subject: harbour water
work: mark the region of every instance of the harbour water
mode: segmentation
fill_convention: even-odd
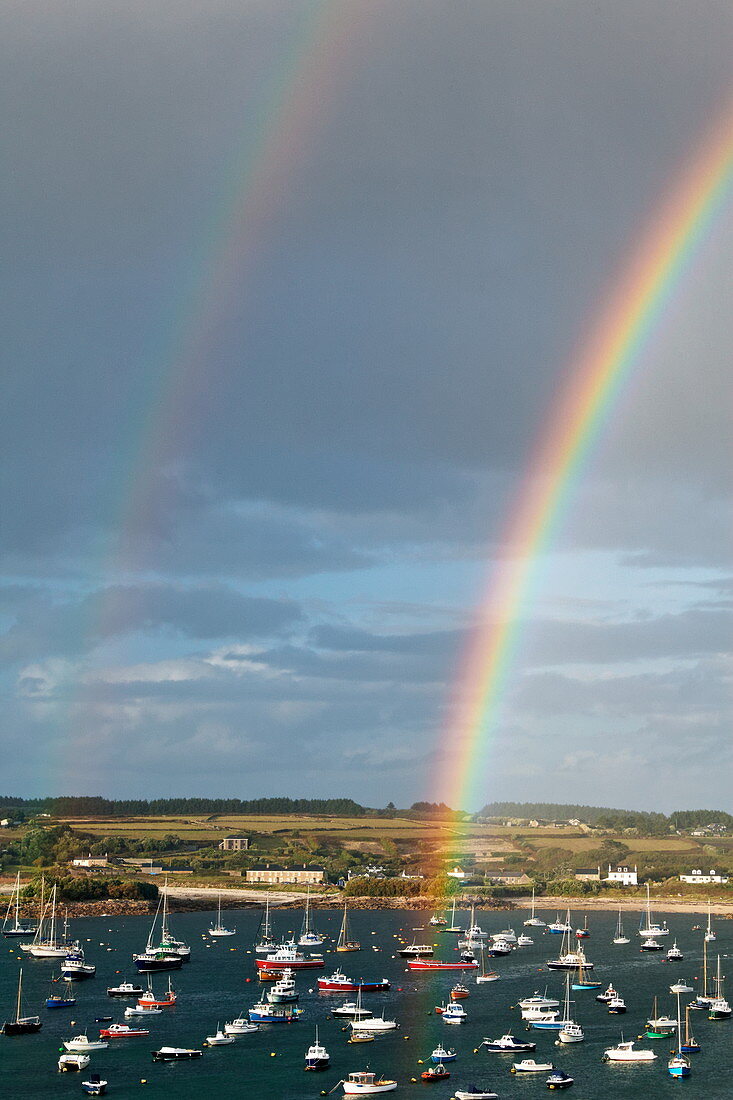
[[[267,1025],[225,1047],[206,1049],[203,1057],[192,1063],[153,1064],[150,1052],[163,1044],[200,1047],[205,1037],[255,1003],[266,987],[257,981],[252,948],[260,921],[257,911],[226,911],[225,924],[237,926],[237,937],[214,940],[205,935],[214,913],[173,914],[173,932],[192,947],[192,962],[170,976],[179,996],[177,1005],[146,1023],[149,1037],[113,1041],[109,1050],[94,1054],[87,1073],[57,1073],[60,1041],[85,1031],[95,1038],[101,1025],[94,1018],[108,1014],[121,1023],[126,1002],[106,997],[106,987],[136,977],[130,954],[145,947],[150,921],[142,917],[87,918],[74,921],[71,934],[81,939],[89,961],[97,964],[96,978],[75,984],[77,1003],[72,1009],[49,1011],[42,1006],[59,961],[24,958],[24,1011],[42,1014],[43,1028],[37,1035],[0,1039],[2,1096],[30,1100],[81,1097],[81,1079],[95,1070],[108,1080],[110,1098],[161,1098],[256,1097],[271,1100],[315,1100],[350,1071],[369,1068],[398,1080],[400,1096],[418,1095],[427,1088],[437,1100],[445,1100],[474,1082],[492,1086],[502,1100],[548,1095],[544,1075],[511,1075],[513,1056],[474,1052],[483,1038],[510,1032],[537,1042],[536,1060],[552,1061],[576,1078],[570,1094],[578,1100],[606,1100],[610,1097],[665,1100],[682,1092],[696,1100],[729,1100],[733,1095],[733,1021],[709,1022],[706,1012],[691,1012],[691,1024],[702,1051],[692,1057],[692,1075],[681,1082],[668,1077],[667,1060],[674,1042],[645,1040],[639,1043],[659,1055],[651,1065],[608,1065],[600,1061],[605,1047],[641,1035],[656,993],[660,1012],[677,1013],[669,985],[683,977],[697,989],[702,976],[702,931],[691,931],[697,920],[691,914],[665,914],[672,934],[664,939],[665,952],[675,938],[685,955],[683,962],[668,963],[662,953],[640,953],[634,913],[623,915],[629,946],[612,946],[616,914],[589,912],[585,951],[604,987],[611,981],[629,1005],[626,1016],[610,1016],[591,990],[574,993],[574,1015],[586,1031],[585,1042],[557,1048],[555,1032],[526,1032],[516,1001],[538,989],[562,999],[564,975],[546,971],[544,961],[557,955],[561,938],[528,928],[535,944],[489,962],[501,980],[477,986],[472,975],[407,973],[405,960],[394,956],[400,939],[436,942],[436,957],[455,958],[456,938],[427,928],[428,912],[356,911],[348,915],[352,933],[362,944],[361,953],[337,954],[332,948],[341,922],[340,912],[315,912],[316,926],[330,937],[324,947],[326,969],[296,976],[303,1016],[296,1023]],[[364,1045],[348,1045],[343,1020],[331,1017],[329,1009],[345,999],[344,995],[317,993],[316,978],[340,967],[353,978],[390,978],[391,991],[364,995],[365,1005],[400,1022],[399,1029]],[[12,1015],[21,952],[9,941],[0,941],[0,1017]],[[457,979],[470,986],[467,1024],[450,1027],[435,1012]],[[459,1051],[448,1081],[426,1085],[418,1081],[432,1050],[441,1041]],[[712,975],[719,953],[733,993],[733,921],[716,921],[717,941],[709,945],[709,971]],[[314,1025],[332,1057],[329,1071],[304,1073],[304,1052],[314,1039]],[[525,913],[481,913],[477,921],[489,932],[512,925],[519,934]],[[276,936],[299,931],[302,912],[285,910],[272,914]],[[165,990],[168,974],[153,976],[155,991]],[[573,927],[582,924],[583,912],[573,913]],[[556,914],[537,913],[549,921]]]

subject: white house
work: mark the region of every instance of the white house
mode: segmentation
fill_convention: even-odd
[[[451,870],[446,872],[446,877],[458,880],[462,880],[467,877],[467,873],[458,866],[457,865]]]
[[[680,874],[679,878],[681,882],[689,883],[710,884],[714,883],[719,884],[726,884],[730,881],[728,876],[716,873],[715,869],[711,869],[709,873],[705,873],[700,869],[693,869],[690,874]]]
[[[614,868],[609,863],[607,877],[604,881],[612,885],[633,886],[638,885],[637,872],[637,868],[635,865],[633,870],[627,866],[618,866]]]

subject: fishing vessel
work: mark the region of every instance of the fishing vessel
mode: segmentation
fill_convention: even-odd
[[[624,999],[617,995],[608,1002],[607,1009],[609,1014],[625,1014],[627,1010],[627,1007]]]
[[[61,965],[61,975],[66,979],[73,981],[78,981],[88,979],[94,977],[96,973],[96,966],[86,962],[84,952],[80,944],[77,941],[68,951]]]
[[[107,995],[111,997],[138,997],[143,995],[145,991],[142,986],[132,982],[127,981],[123,981],[120,985],[107,988]]]
[[[341,1082],[343,1090],[346,1095],[374,1094],[394,1091],[397,1087],[397,1081],[378,1076],[372,1071],[356,1071],[348,1074],[348,1078]]]
[[[208,934],[212,937],[230,937],[236,935],[236,929],[229,929],[222,924],[221,909],[221,893],[218,894],[218,902],[217,919],[216,924],[209,927]]]
[[[35,1033],[40,1031],[42,1025],[40,1015],[24,1016],[22,1008],[22,991],[23,969],[20,967],[15,1007],[15,1014],[14,1019],[5,1021],[2,1030],[5,1035],[12,1036]]]
[[[427,971],[431,972],[440,971],[457,971],[474,970],[478,969],[478,963],[476,959],[472,957],[470,958],[460,958],[451,962],[445,962],[433,959],[413,959],[408,961],[408,969],[411,971]]]
[[[371,991],[386,991],[390,989],[390,983],[388,979],[373,980],[355,979],[348,977],[340,971],[336,971],[330,976],[317,979],[318,990],[330,992]]]
[[[630,939],[624,933],[622,921],[622,912],[619,908],[616,931],[612,943],[615,945],[624,945],[630,943]]]
[[[534,1052],[536,1049],[536,1043],[517,1039],[510,1033],[506,1033],[498,1039],[491,1039],[485,1038],[480,1045],[489,1051],[501,1053],[526,1052]]]
[[[147,990],[139,996],[137,1005],[161,1008],[175,1006],[177,999],[177,995],[171,984],[169,976],[167,990],[162,996],[158,996],[154,993],[150,979]]]
[[[556,919],[545,927],[547,927],[547,932],[551,934],[558,934],[562,935],[572,932],[572,926],[570,922],[570,913],[568,909],[567,919],[565,921],[561,921],[559,913],[556,914]]]
[[[459,1002],[451,1002],[444,1007],[442,1014],[442,1019],[445,1024],[458,1025],[465,1023],[469,1017],[463,1005]]]
[[[536,916],[535,905],[535,888],[533,888],[532,893],[531,913],[529,918],[524,921],[524,925],[530,927],[546,927],[546,923]]]
[[[609,983],[609,984],[605,991],[596,996],[596,1001],[607,1004],[618,995],[616,990],[613,985]]]
[[[318,1028],[316,1025],[315,1030],[315,1041],[307,1050],[305,1056],[305,1070],[315,1071],[328,1069],[330,1062],[330,1055],[326,1048],[319,1041]]]
[[[668,950],[666,954],[666,959],[669,961],[681,961],[684,957],[683,953],[677,944],[676,939],[672,945]]]
[[[20,872],[18,872],[2,927],[2,935],[7,938],[35,936],[36,926],[25,920],[21,920],[20,913]]]
[[[287,968],[281,972],[281,976],[266,994],[267,1001],[272,1004],[279,1004],[294,1003],[299,1000],[299,994],[296,989],[296,984],[293,975],[293,971]]]
[[[349,929],[347,915],[347,908],[344,906],[343,918],[336,946],[336,951],[341,953],[361,951],[361,944],[352,937]]]
[[[314,930],[312,926],[310,911],[310,888],[308,885],[306,899],[305,910],[301,934],[298,941],[298,945],[302,947],[308,947],[319,946],[323,944],[325,937]]]
[[[661,925],[653,919],[650,901],[650,891],[649,882],[646,885],[646,906],[645,911],[642,915],[638,931],[638,935],[646,939],[652,939],[656,937],[669,935],[669,931],[666,921],[663,921]]]
[[[52,978],[52,983],[51,992],[45,1003],[46,1008],[51,1009],[58,1009],[72,1007],[76,1004],[76,998],[73,992],[73,987],[68,979],[64,983],[63,993],[54,989],[54,985],[62,979]]]
[[[662,944],[660,944],[655,938],[648,938],[643,941],[640,947],[640,950],[649,952],[654,951],[661,951],[664,949]]]
[[[447,1049],[440,1043],[431,1053],[431,1061],[436,1064],[454,1061],[457,1057],[457,1054],[455,1050],[451,1048]]]

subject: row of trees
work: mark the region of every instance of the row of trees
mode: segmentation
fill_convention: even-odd
[[[492,802],[483,807],[478,816],[488,818],[509,818],[532,819],[551,821],[576,819],[585,824],[610,831],[621,831],[625,829],[635,829],[641,834],[649,836],[663,836],[674,830],[684,831],[718,822],[733,829],[733,816],[721,810],[695,810],[675,811],[669,815],[658,813],[573,804],[498,802]]]
[[[384,812],[369,809],[348,798],[318,799],[295,799],[282,797],[264,798],[250,800],[213,798],[171,798],[148,800],[112,800],[97,796],[68,796],[30,800],[8,796],[0,796],[0,805],[6,808],[5,816],[17,816],[20,811],[25,817],[40,813],[47,813],[57,817],[78,817],[192,815],[239,814],[243,815],[316,814],[343,816],[358,816]]]

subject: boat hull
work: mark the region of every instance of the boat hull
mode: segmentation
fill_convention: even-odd
[[[41,1030],[42,1023],[39,1017],[29,1017],[14,1021],[6,1021],[3,1026],[3,1034],[11,1036],[36,1033]]]
[[[407,968],[411,971],[457,971],[474,970],[478,969],[478,963],[475,961],[462,960],[462,961],[447,963],[427,959],[423,960],[410,960]]]

